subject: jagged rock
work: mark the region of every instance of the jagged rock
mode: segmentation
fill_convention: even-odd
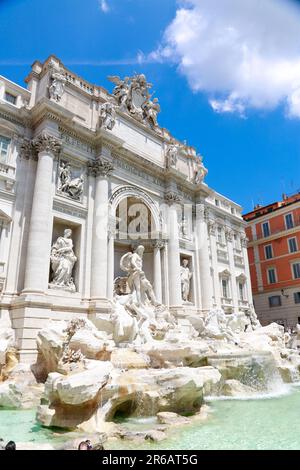
[[[68,376],[56,381],[56,388],[59,400],[64,404],[75,405],[83,404],[95,398],[102,387],[107,383],[112,367],[110,362],[100,362],[95,368],[81,372],[80,373]]]
[[[145,440],[149,440],[153,442],[159,442],[165,440],[167,437],[166,433],[162,432],[164,431],[155,430],[151,430],[149,431],[148,431],[145,437]]]
[[[278,370],[282,379],[284,383],[289,383],[298,382],[300,378],[298,368],[291,364],[290,365],[286,364],[284,365],[280,365],[278,366]]]
[[[105,360],[110,360],[111,353],[115,345],[114,341],[104,332],[98,332],[95,327],[92,329],[81,329],[77,331],[72,337],[70,341],[69,346],[72,350],[77,351],[79,350],[85,357],[89,359]]]
[[[249,385],[259,391],[268,389],[271,375],[278,374],[276,362],[271,352],[250,352],[240,350],[229,354],[222,354],[218,353],[210,355],[207,358],[208,364],[218,369],[224,380],[229,380],[233,379],[238,381],[245,385]]]
[[[74,428],[90,419],[98,408],[101,398],[100,391],[107,382],[109,378],[112,367],[111,362],[95,361],[90,361],[90,367],[83,371],[65,376],[58,373],[50,373],[46,382],[44,395],[37,411],[37,419],[45,426],[56,426],[66,428]]]
[[[235,397],[252,395],[257,391],[252,388],[248,386],[243,384],[237,380],[232,379],[226,381],[223,386],[221,392],[222,395],[227,396]]]
[[[45,385],[45,394],[37,413],[37,419],[45,426],[54,426],[72,428],[80,426],[93,431],[103,430],[103,421],[111,421],[117,414],[145,416],[152,416],[161,411],[172,411],[182,413],[198,411],[203,401],[203,396],[217,393],[220,387],[221,375],[217,370],[211,367],[166,369],[162,370],[148,369],[132,369],[127,371],[113,370],[110,362],[95,362],[92,369],[65,377],[57,373],[50,374]]]
[[[37,337],[37,346],[39,354],[37,361],[33,368],[35,374],[38,380],[44,381],[49,373],[57,370],[58,364],[63,352],[63,347],[67,340],[67,336],[66,329],[68,324],[64,321],[50,321],[47,327],[39,331]]]
[[[115,368],[124,369],[144,369],[149,366],[150,360],[148,356],[144,354],[140,354],[136,352],[126,348],[127,349],[116,349],[112,352],[110,361]]]
[[[241,345],[245,348],[250,348],[257,351],[273,351],[273,348],[279,347],[280,348],[285,347],[284,328],[276,323],[272,323],[264,327],[257,328],[257,329],[251,332],[248,332],[240,335]]]
[[[140,441],[148,440],[154,442],[159,442],[166,439],[167,435],[162,430],[154,429],[150,429],[152,430],[144,431],[130,431],[126,430],[122,432],[121,431],[120,437],[125,440],[134,441]]]
[[[221,376],[217,370],[211,367],[192,368],[184,367],[169,369],[130,370],[117,375],[113,375],[109,385],[103,389],[103,402],[107,401],[102,410],[104,420],[111,420],[118,414],[137,416],[152,416],[161,411],[168,411],[180,413],[193,412],[198,411],[203,401],[203,396],[208,395],[217,394],[220,386]]]
[[[12,330],[11,322],[9,316],[10,315],[6,315],[0,314],[0,372],[2,367],[6,364],[6,356],[7,352],[10,348],[14,347],[15,341],[15,334],[13,328]]]
[[[211,352],[208,345],[205,341],[198,339],[197,341],[193,340],[188,342],[182,341],[181,343],[159,342],[159,344],[151,345],[144,345],[140,350],[145,352],[150,357],[150,366],[154,368],[177,367],[181,366],[198,367],[207,365],[206,357]]]
[[[189,419],[176,413],[172,412],[159,412],[157,415],[157,419],[160,424],[165,424],[169,426],[175,426],[180,425],[187,424],[191,421]]]
[[[8,348],[6,352],[5,364],[1,367],[0,365],[0,382],[3,381],[7,380],[13,371],[17,366],[19,362],[18,356],[19,357],[17,350],[14,348]]]
[[[10,381],[6,381],[0,385],[0,407],[12,409],[29,409],[34,407],[38,404],[44,388],[38,385],[30,386],[26,383],[18,383]]]

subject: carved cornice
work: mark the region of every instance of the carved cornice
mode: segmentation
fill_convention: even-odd
[[[61,151],[62,145],[61,141],[54,137],[48,134],[44,133],[33,140],[33,145],[35,149],[38,153],[42,152],[42,151],[51,153],[55,155],[55,156],[59,155],[60,151]]]
[[[100,159],[95,160],[97,161],[88,162],[88,175],[92,176],[97,177],[99,176],[106,177],[114,170],[114,166],[111,162]]]
[[[169,191],[165,194],[164,198],[167,204],[171,205],[175,203],[180,203],[182,199],[181,198],[175,191]]]
[[[206,205],[202,203],[198,203],[197,205],[196,203],[196,215],[198,219],[203,220],[208,220],[209,214],[209,210]]]

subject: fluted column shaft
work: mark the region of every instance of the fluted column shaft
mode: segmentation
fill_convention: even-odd
[[[60,152],[61,145],[59,141],[51,136],[44,134],[33,141],[33,146],[38,155],[38,159],[33,198],[29,231],[25,273],[24,292],[43,292],[48,288],[49,268],[49,261],[51,245],[52,221],[52,190],[53,162],[56,155]]]
[[[169,287],[169,300],[170,306],[182,306],[181,290],[180,267],[180,258],[179,241],[178,226],[177,209],[176,205],[179,201],[177,198],[175,193],[169,193],[165,196],[168,203],[168,235],[169,239],[168,248],[168,265]]]
[[[96,177],[94,207],[93,226],[92,249],[91,276],[91,298],[96,299],[102,299],[107,297],[107,273],[108,251],[108,176],[113,168],[111,164],[100,159],[90,164],[89,167],[89,172]]]
[[[196,225],[197,245],[198,257],[200,273],[201,297],[202,303],[202,309],[205,311],[209,311],[212,306],[212,295],[213,297],[212,281],[210,269],[209,247],[208,242],[208,234],[207,223],[205,217],[205,209],[203,204],[197,204],[196,209]]]
[[[161,264],[161,249],[163,246],[162,242],[158,240],[153,243],[154,252],[153,253],[153,265],[154,283],[153,281],[154,287],[154,292],[157,300],[160,304],[162,301],[162,285]]]

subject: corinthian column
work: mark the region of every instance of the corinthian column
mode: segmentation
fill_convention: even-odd
[[[52,186],[53,164],[54,158],[60,151],[62,143],[52,136],[43,134],[33,141],[33,146],[38,156],[37,168],[34,189],[29,230],[25,274],[24,292],[43,292],[47,289],[49,273],[49,262],[51,241],[52,225]]]
[[[153,249],[154,247],[153,260],[153,281],[154,292],[157,300],[160,304],[162,301],[162,286],[161,265],[161,250],[164,246],[164,242],[161,240],[156,240],[152,243]]]
[[[176,205],[180,202],[180,198],[176,192],[170,191],[165,195],[165,199],[168,205],[167,217],[168,221],[168,235],[169,239],[168,248],[168,266],[169,288],[169,298],[170,306],[178,306],[182,305],[181,290],[180,267],[179,237],[178,230],[178,222]]]
[[[230,269],[232,279],[231,286],[232,293],[233,307],[234,312],[238,312],[239,308],[239,300],[238,295],[237,284],[235,276],[234,277],[235,269],[234,255],[233,248],[233,232],[230,228],[226,227],[225,230],[225,235],[228,247],[229,271]]]
[[[201,203],[196,204],[196,227],[197,245],[198,257],[200,273],[201,296],[202,310],[207,311],[211,310],[212,304],[212,294],[213,296],[212,282],[210,270],[209,245],[208,244],[208,233],[205,209],[204,205]]]
[[[91,279],[91,298],[96,299],[102,299],[107,297],[107,271],[108,249],[108,175],[114,169],[111,163],[102,159],[98,159],[89,165],[89,173],[96,177],[95,188],[94,210],[93,225],[92,248]]]

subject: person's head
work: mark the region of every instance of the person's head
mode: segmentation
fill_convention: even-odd
[[[78,450],[88,450],[88,445],[86,441],[82,441],[78,446]]]
[[[136,248],[136,252],[139,256],[143,256],[144,252],[145,249],[143,245],[141,245]]]
[[[182,266],[186,268],[187,267],[188,267],[189,262],[188,259],[183,259],[182,264],[184,265]]]
[[[91,440],[87,440],[80,442],[80,443],[78,447],[78,450],[92,450],[92,445],[90,441]]]
[[[85,442],[87,443],[88,449],[88,450],[92,450],[93,448],[93,447],[90,440],[86,440]]]
[[[64,232],[64,237],[66,238],[70,238],[72,234],[72,230],[70,229],[65,229]]]
[[[6,450],[16,450],[16,445],[14,441],[10,441],[6,444],[5,449]]]

